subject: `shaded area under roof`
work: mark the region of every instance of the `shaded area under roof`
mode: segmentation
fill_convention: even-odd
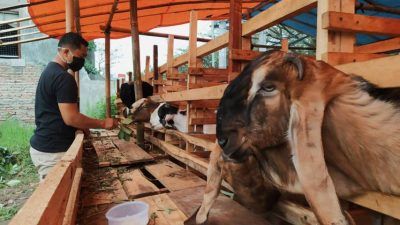
[[[316,37],[317,12],[316,8],[309,11],[309,12],[301,14],[291,19],[284,21],[283,24],[292,28],[298,31],[311,36]],[[356,45],[361,45],[370,43],[391,38],[390,36],[379,35],[363,34],[356,34]],[[367,4],[372,2],[377,5],[396,9],[400,9],[400,1],[388,0],[375,0],[371,1],[359,0],[358,2],[362,4]],[[400,15],[392,13],[372,11],[368,10],[361,10],[359,9],[355,12],[358,14],[370,16],[376,16],[394,18],[400,18]],[[253,11],[250,16],[253,17],[265,10],[271,7],[274,3],[271,3],[264,6],[258,10]]]
[[[148,31],[156,27],[184,24],[189,22],[189,15],[191,10],[197,10],[199,20],[216,20],[227,19],[229,15],[229,0],[215,0],[211,1],[199,0],[138,0],[138,22],[140,31]],[[82,35],[89,40],[97,38],[103,38],[104,34],[100,28],[100,25],[106,25],[114,0],[86,0],[80,2],[80,20]],[[61,36],[65,31],[65,0],[58,0],[43,4],[31,6],[28,9],[33,21],[41,32],[51,36]],[[111,26],[130,29],[130,23],[129,0],[119,0],[118,6]],[[259,4],[260,1],[245,0],[242,5],[244,14],[248,10]],[[111,38],[120,38],[130,36],[129,34],[123,33],[111,32]],[[31,3],[43,1],[44,0],[30,0]]]

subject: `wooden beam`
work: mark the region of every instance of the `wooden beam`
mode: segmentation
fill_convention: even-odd
[[[74,30],[74,0],[65,0],[65,23],[66,33],[75,31]]]
[[[140,52],[139,37],[138,20],[137,9],[138,11],[137,4],[137,0],[130,0],[130,17],[131,33],[132,47],[133,69],[135,79],[134,83],[135,93],[135,99],[136,101],[143,98],[142,83],[141,77],[140,60]],[[144,127],[143,123],[138,123],[137,126],[136,142],[140,147],[144,149]]]
[[[357,33],[379,34],[382,35],[400,35],[400,30],[398,29],[400,26],[400,19],[392,18],[388,18],[372,16],[368,16],[356,14],[336,12],[325,12],[322,16],[322,28],[325,29],[337,31],[343,31]]]
[[[70,190],[74,175],[73,166],[71,162],[66,162],[60,161],[49,173],[46,178],[35,190],[29,199],[25,203],[24,205],[13,218],[9,224],[11,225],[32,224],[38,225],[53,224],[62,224]]]
[[[159,76],[158,59],[158,45],[153,45],[153,77],[153,82],[156,81],[158,81]],[[158,86],[153,84],[154,93],[159,93]]]
[[[168,36],[169,34],[154,32],[139,32],[139,35],[149,36],[158,37],[168,38]],[[123,33],[129,33],[130,35],[131,31],[129,29],[117,27],[111,27],[110,30],[114,32]],[[189,36],[179,35],[174,34],[174,38],[176,39],[183,40],[189,40]],[[197,37],[197,41],[200,42],[208,42],[212,40],[212,39],[207,38],[203,38]],[[105,28],[105,26],[101,25],[99,29],[104,30]]]
[[[242,16],[242,5],[240,1],[241,0],[231,0],[230,2],[229,21],[229,33],[228,52],[232,49],[241,49],[242,23],[241,24]],[[230,81],[234,79],[235,78],[234,74],[240,72],[241,67],[240,63],[233,59],[228,57],[229,61],[228,62],[228,81]]]
[[[154,101],[157,102],[161,102],[165,101],[169,102],[182,101],[188,101],[201,100],[210,99],[208,100],[216,99],[220,99],[222,96],[224,91],[227,86],[227,84],[223,84],[225,85],[221,85],[210,87],[195,89],[188,90],[174,93],[163,94],[159,96],[153,96],[149,97]]]
[[[189,46],[188,50],[189,54],[188,65],[190,67],[197,67],[197,12],[192,10],[190,13],[190,17],[189,32]]]
[[[351,14],[355,14],[355,0],[318,0],[317,17],[317,39],[316,60],[323,60],[328,63],[330,62],[323,58],[323,54],[330,52],[345,52],[350,53],[354,52],[354,48],[355,38],[354,34],[343,32],[335,32],[324,28],[324,21],[323,14],[330,11],[342,12]]]
[[[400,37],[396,37],[391,39],[380,41],[369,44],[359,46],[355,47],[355,52],[358,53],[378,53],[387,52],[400,49]]]
[[[259,56],[259,55],[263,53],[261,52],[249,50],[234,49],[230,50],[229,54],[232,59],[232,60],[245,61],[250,61],[254,59]]]
[[[330,65],[336,65],[355,62],[360,62],[369,60],[384,57],[388,55],[382,54],[362,53],[350,53],[334,52],[330,52],[328,53],[324,53],[322,57],[323,57],[323,59],[328,61]]]
[[[174,54],[174,35],[169,35],[168,38],[167,55],[167,76],[171,76],[173,74],[174,70],[173,64]]]
[[[314,214],[311,210],[299,205],[292,202],[287,201],[283,200],[285,201],[279,201],[273,211],[279,217],[287,222],[291,224],[302,225],[317,225],[319,224]]]
[[[281,51],[288,52],[289,50],[289,43],[287,38],[283,38],[281,41]]]
[[[117,10],[117,7],[119,0],[114,0],[111,10],[109,17],[105,26],[105,27],[104,31],[106,32],[110,32],[110,29],[113,18],[114,15],[116,10]]]
[[[144,75],[144,79],[147,83],[149,81],[150,71],[150,56],[146,56],[145,66]]]
[[[74,19],[76,31],[79,34],[81,34],[81,30],[80,17],[80,6],[79,1],[81,0],[74,0]]]
[[[215,147],[215,143],[210,141],[209,141],[199,138],[192,136],[189,134],[184,133],[174,130],[166,130],[166,134],[170,134],[178,137],[192,144],[203,148],[209,151],[212,151]]]
[[[395,56],[391,56],[370,60],[368,61],[352,63],[341,65],[334,67],[346,73],[351,74],[355,74],[359,75],[363,77],[369,81],[379,86],[384,87],[400,87],[400,81],[399,77],[400,71],[400,64],[398,63],[400,59],[400,54]]]
[[[76,224],[77,215],[78,211],[80,190],[81,188],[80,183],[81,185],[81,180],[83,171],[82,168],[77,168],[75,172],[74,177],[68,199],[65,212],[64,217],[62,224],[65,225],[69,225]]]
[[[306,12],[317,6],[317,0],[300,0],[302,1],[294,0],[286,0],[284,1],[280,1],[261,13],[247,21],[244,25],[243,23],[242,36],[250,36],[269,27],[273,26],[296,15]]]
[[[399,208],[400,204],[400,197],[396,196],[386,195],[382,193],[373,192],[370,192],[363,194],[356,197],[346,199],[349,201],[364,207],[392,217],[400,220],[400,212]]]
[[[105,32],[105,87],[106,107],[106,117],[109,118],[111,117],[111,105],[110,86],[110,42],[110,34],[109,32]]]
[[[286,1],[281,1],[275,4],[268,9],[262,12],[256,16],[250,19],[242,25],[242,36],[249,36],[267,28],[277,24],[285,20],[294,16],[308,11],[313,8],[315,8],[317,4],[317,0],[304,0],[300,1],[296,0],[284,0]],[[197,48],[197,57],[202,57],[207,55],[213,52],[221,49],[227,46],[229,40],[229,36],[228,32],[227,32],[203,45]],[[184,64],[188,62],[188,54],[186,53],[174,59],[173,67],[176,67]],[[160,66],[160,73],[166,72],[167,67],[165,63],[164,65]]]
[[[169,155],[184,163],[189,166],[205,175],[207,174],[208,162],[201,159],[175,146],[150,135],[146,135],[146,139],[153,144],[164,151]]]

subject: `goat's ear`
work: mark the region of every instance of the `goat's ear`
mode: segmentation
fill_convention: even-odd
[[[297,79],[299,80],[303,80],[304,74],[304,68],[302,60],[297,54],[291,53],[287,53],[284,58],[284,64],[291,64],[295,66],[297,70],[298,74],[297,75]]]
[[[302,188],[306,198],[321,224],[344,224],[345,219],[340,208],[339,201],[331,178],[328,172],[324,157],[323,141],[321,132],[325,105],[323,101],[314,95],[309,95],[293,101],[290,111],[290,115],[288,137],[293,157],[292,158],[295,169]]]

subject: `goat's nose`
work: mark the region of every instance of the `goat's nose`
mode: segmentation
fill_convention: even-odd
[[[228,139],[226,138],[222,138],[224,139],[218,139],[218,144],[219,144],[221,148],[225,147],[226,143],[227,145]]]

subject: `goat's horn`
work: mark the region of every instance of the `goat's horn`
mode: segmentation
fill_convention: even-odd
[[[302,80],[304,75],[304,71],[303,64],[302,60],[295,54],[291,53],[289,53],[285,55],[284,59],[284,63],[291,63],[295,65],[298,71],[298,75],[297,78],[298,80]]]

